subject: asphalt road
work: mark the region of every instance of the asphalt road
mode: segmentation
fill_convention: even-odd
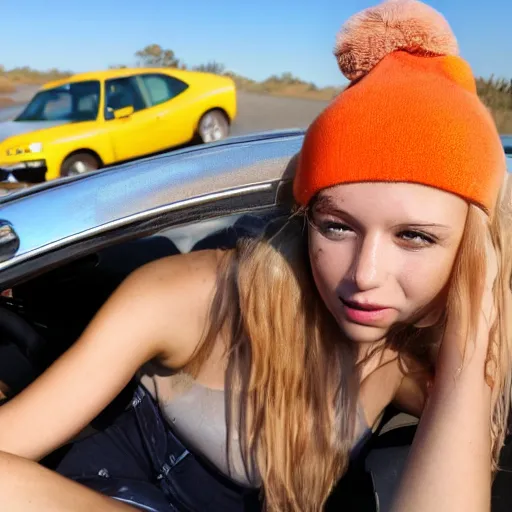
[[[328,103],[321,101],[269,96],[243,92],[238,92],[238,115],[232,129],[233,135],[245,134],[257,131],[290,128],[306,128]]]
[[[278,129],[307,127],[320,112],[327,103],[322,101],[277,97],[256,94],[238,91],[238,114],[232,128],[232,135],[240,135],[253,132]],[[0,123],[13,117],[22,109],[18,106],[0,109]],[[32,88],[18,92],[17,100],[26,101],[34,94]]]

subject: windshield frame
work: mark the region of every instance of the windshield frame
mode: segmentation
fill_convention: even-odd
[[[102,85],[100,80],[95,79],[70,82],[54,87],[39,90],[32,98],[20,114],[14,118],[14,122],[80,122],[93,121],[97,120],[100,112],[100,107],[102,91]],[[64,100],[66,96],[70,97],[72,110],[68,113],[49,118],[44,116],[44,111],[52,100],[54,99],[61,94]],[[78,111],[76,110],[78,101],[82,100],[88,96],[96,97],[96,102],[92,109],[85,110],[81,116],[77,115]],[[89,94],[81,94],[89,87]]]

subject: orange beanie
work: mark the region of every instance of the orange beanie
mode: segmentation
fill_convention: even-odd
[[[335,52],[341,70],[352,82],[316,119],[308,129],[299,157],[294,186],[295,199],[301,205],[307,205],[314,195],[324,188],[344,183],[373,181],[410,182],[431,186],[459,195],[489,212],[494,208],[501,183],[506,172],[505,154],[492,117],[477,95],[475,81],[469,65],[458,56],[457,43],[446,20],[435,9],[415,0],[389,0],[376,7],[365,10],[349,19],[339,34]]]

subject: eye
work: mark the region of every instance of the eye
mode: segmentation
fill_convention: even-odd
[[[398,233],[399,238],[405,242],[409,245],[415,247],[422,247],[434,245],[436,241],[435,237],[432,236],[420,231],[410,230],[405,230]]]
[[[312,220],[312,224],[314,228],[318,231],[325,237],[330,240],[337,241],[342,240],[354,234],[354,230],[348,225],[338,221],[330,219],[322,218],[317,217],[319,216],[315,216]]]

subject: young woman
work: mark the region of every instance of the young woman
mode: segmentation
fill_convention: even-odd
[[[0,491],[8,510],[124,510],[128,508],[25,460],[39,460],[74,436],[111,401],[138,371],[142,383],[129,409],[110,428],[73,445],[56,470],[80,482],[96,474],[144,480],[160,491],[173,510],[247,510],[258,506],[259,490],[268,510],[319,511],[386,406],[392,402],[419,416],[432,389],[394,510],[468,510],[488,509],[491,478],[504,439],[511,392],[510,267],[510,198],[504,186],[505,157],[494,123],[478,98],[469,66],[457,54],[457,43],[443,17],[420,2],[392,0],[350,18],[340,34],[335,50],[340,67],[352,83],[309,127],[301,152],[293,188],[298,208],[284,226],[261,239],[243,242],[232,252],[207,251],[161,259],[134,272],[110,298],[74,346],[34,383],[0,409]]]

